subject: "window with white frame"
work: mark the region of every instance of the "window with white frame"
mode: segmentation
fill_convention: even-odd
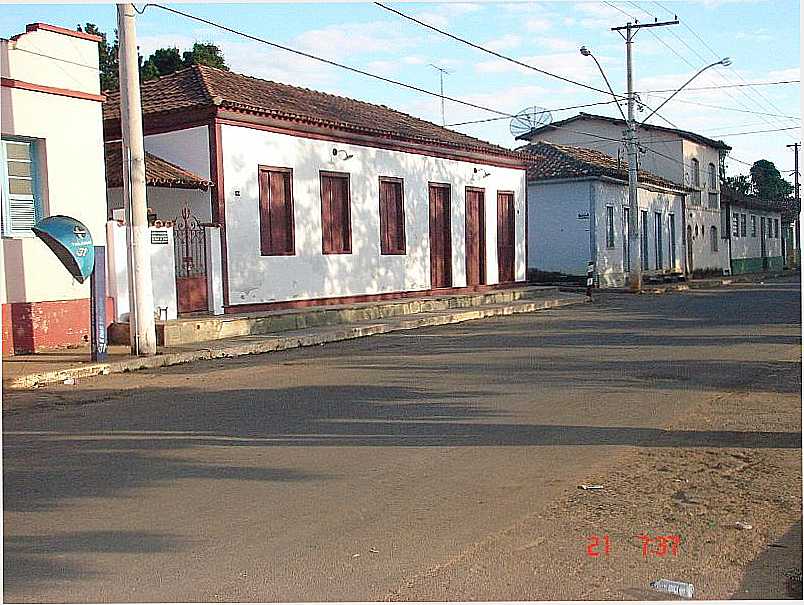
[[[32,235],[31,228],[43,215],[38,179],[37,150],[36,140],[10,139],[2,139],[2,176],[3,180],[2,197],[2,231],[5,236],[24,235]]]

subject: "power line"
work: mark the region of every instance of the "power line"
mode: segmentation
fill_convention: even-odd
[[[800,128],[800,126],[796,126],[792,127],[779,128],[729,133],[720,133],[712,135],[718,137],[728,137],[758,134],[782,131],[796,130]],[[675,142],[679,139],[644,139],[639,141],[641,142],[664,143]]]
[[[721,110],[752,114],[762,116],[772,116],[780,118],[796,120],[801,120],[800,116],[794,116],[770,113],[766,112],[760,112],[748,109],[742,109],[722,106],[704,103],[697,101],[686,100],[680,99],[676,99],[675,102],[700,106]],[[642,92],[643,95],[651,97],[655,96],[660,99],[664,100],[664,98],[650,93]],[[767,124],[767,122],[763,120],[763,123]]]
[[[374,2],[374,4],[383,9],[415,23],[421,26],[432,30],[459,42],[463,43],[476,49],[517,65],[572,84],[610,96],[610,92],[560,75],[549,72],[487,48],[483,46],[434,26],[379,2]],[[625,101],[625,96],[620,98]]]
[[[514,117],[513,114],[448,96],[443,96],[439,93],[421,88],[414,85],[384,77],[373,73],[301,51],[246,33],[198,16],[165,6],[157,4],[146,4],[143,9],[150,7],[155,7],[220,29],[276,48],[327,64],[398,86],[435,97],[445,99],[459,104],[494,113],[509,118]]]
[[[546,112],[555,112],[601,105],[604,105],[619,102],[615,100],[611,100],[609,101],[604,101],[566,107],[549,109],[543,110]],[[482,119],[449,124],[445,126],[450,127],[474,124],[483,123],[505,119],[508,119],[507,115],[498,117]]]
[[[688,91],[715,90],[729,88],[734,88],[760,86],[764,86],[790,84],[800,83],[800,80],[779,80],[781,81],[763,82],[756,82],[741,84],[736,84],[718,85],[699,87],[690,87],[684,89]],[[636,91],[643,94],[650,93],[658,93],[675,92],[675,89],[663,89],[657,90]]]
[[[759,91],[747,82],[733,67],[729,67],[732,73],[738,77],[741,81],[749,86],[754,92],[754,93],[762,98],[775,110],[781,114],[781,110]],[[684,21],[682,21],[683,26],[698,39],[705,48],[716,58],[720,58],[720,56],[693,28]],[[765,107],[739,87],[737,91],[762,109]],[[657,2],[653,2],[668,13],[672,13],[666,7]],[[739,103],[743,107],[748,109],[744,104],[739,102],[734,96],[727,92],[728,96]],[[721,73],[717,71],[718,77],[727,82],[730,81]],[[693,51],[702,61],[706,62],[706,60],[693,50]],[[774,125],[770,120],[765,120],[767,124]],[[674,15],[678,13],[673,12]]]

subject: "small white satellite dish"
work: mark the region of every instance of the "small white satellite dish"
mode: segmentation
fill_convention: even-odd
[[[513,117],[510,122],[510,132],[515,138],[528,133],[537,128],[550,124],[552,121],[552,116],[551,112],[541,107],[534,106],[522,110]]]

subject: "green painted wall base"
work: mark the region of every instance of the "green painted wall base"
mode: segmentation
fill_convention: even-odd
[[[763,259],[760,257],[741,259],[731,259],[731,268],[732,274],[755,273],[766,271],[782,271],[784,264],[784,260],[782,256],[776,257],[767,257],[767,268],[763,268]]]

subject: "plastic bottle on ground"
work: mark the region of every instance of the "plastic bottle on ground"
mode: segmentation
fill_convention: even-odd
[[[684,582],[662,579],[650,583],[651,588],[657,591],[680,596],[686,598],[692,598],[693,596],[694,588],[692,584]]]

